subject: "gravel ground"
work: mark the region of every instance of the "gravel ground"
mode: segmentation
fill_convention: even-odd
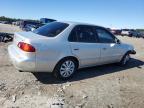
[[[137,54],[133,56],[128,65],[124,67],[121,67],[115,64],[112,64],[83,69],[79,70],[77,74],[71,80],[67,81],[59,81],[52,77],[52,75],[48,73],[36,73],[18,72],[9,61],[7,51],[7,46],[11,43],[0,43],[0,108],[143,108],[144,104],[144,43],[144,39],[131,38],[127,37],[119,37],[121,41],[128,43],[133,44],[137,52]],[[0,25],[0,33],[2,29],[4,32],[13,30],[13,26],[5,25]],[[18,29],[15,31],[19,31]]]

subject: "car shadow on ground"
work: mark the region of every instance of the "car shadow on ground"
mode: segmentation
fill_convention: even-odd
[[[51,73],[39,72],[41,73],[33,73],[33,74],[37,79],[39,81],[44,84],[60,84],[64,83],[68,81],[69,82],[78,81],[86,79],[95,77],[99,76],[113,73],[117,72],[121,72],[121,71],[133,68],[137,68],[141,69],[144,64],[144,61],[142,61],[135,59],[132,58],[126,66],[123,66],[123,67],[116,64],[111,64],[99,66],[88,68],[86,68],[78,70],[78,72],[69,80],[65,81],[61,81],[54,78]]]

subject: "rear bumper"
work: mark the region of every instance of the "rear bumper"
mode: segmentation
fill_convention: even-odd
[[[135,50],[131,50],[130,53],[131,54],[136,54],[136,51]]]
[[[10,60],[13,64],[15,67],[16,68],[19,70],[23,71],[34,72],[36,71],[35,64],[35,58],[29,58],[20,53],[15,47],[16,46],[10,45],[8,47],[8,52]]]

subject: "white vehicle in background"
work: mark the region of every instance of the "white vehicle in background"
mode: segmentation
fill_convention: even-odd
[[[71,22],[52,22],[35,30],[34,32],[27,32],[15,33],[14,40],[12,44],[8,47],[9,56],[10,56],[12,62],[17,69],[21,71],[36,72],[53,72],[54,76],[60,79],[67,79],[71,77],[76,71],[76,70],[81,68],[112,63],[116,63],[118,62],[122,65],[126,65],[130,58],[130,54],[135,54],[136,52],[134,50],[133,46],[126,44],[123,43],[118,39],[111,33],[106,29],[102,27],[90,24]]]
[[[121,35],[124,36],[129,36],[130,34],[130,30],[128,29],[124,29],[121,31]]]

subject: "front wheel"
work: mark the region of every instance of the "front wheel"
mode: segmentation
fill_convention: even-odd
[[[73,77],[71,76],[76,72],[77,68],[77,62],[75,60],[71,59],[64,59],[60,61],[56,66],[53,73],[54,73],[54,76],[58,79],[60,79],[65,80],[71,78],[69,77]]]
[[[120,66],[121,65],[123,66],[127,64],[130,59],[130,54],[128,52],[127,55],[126,53],[120,62]]]

